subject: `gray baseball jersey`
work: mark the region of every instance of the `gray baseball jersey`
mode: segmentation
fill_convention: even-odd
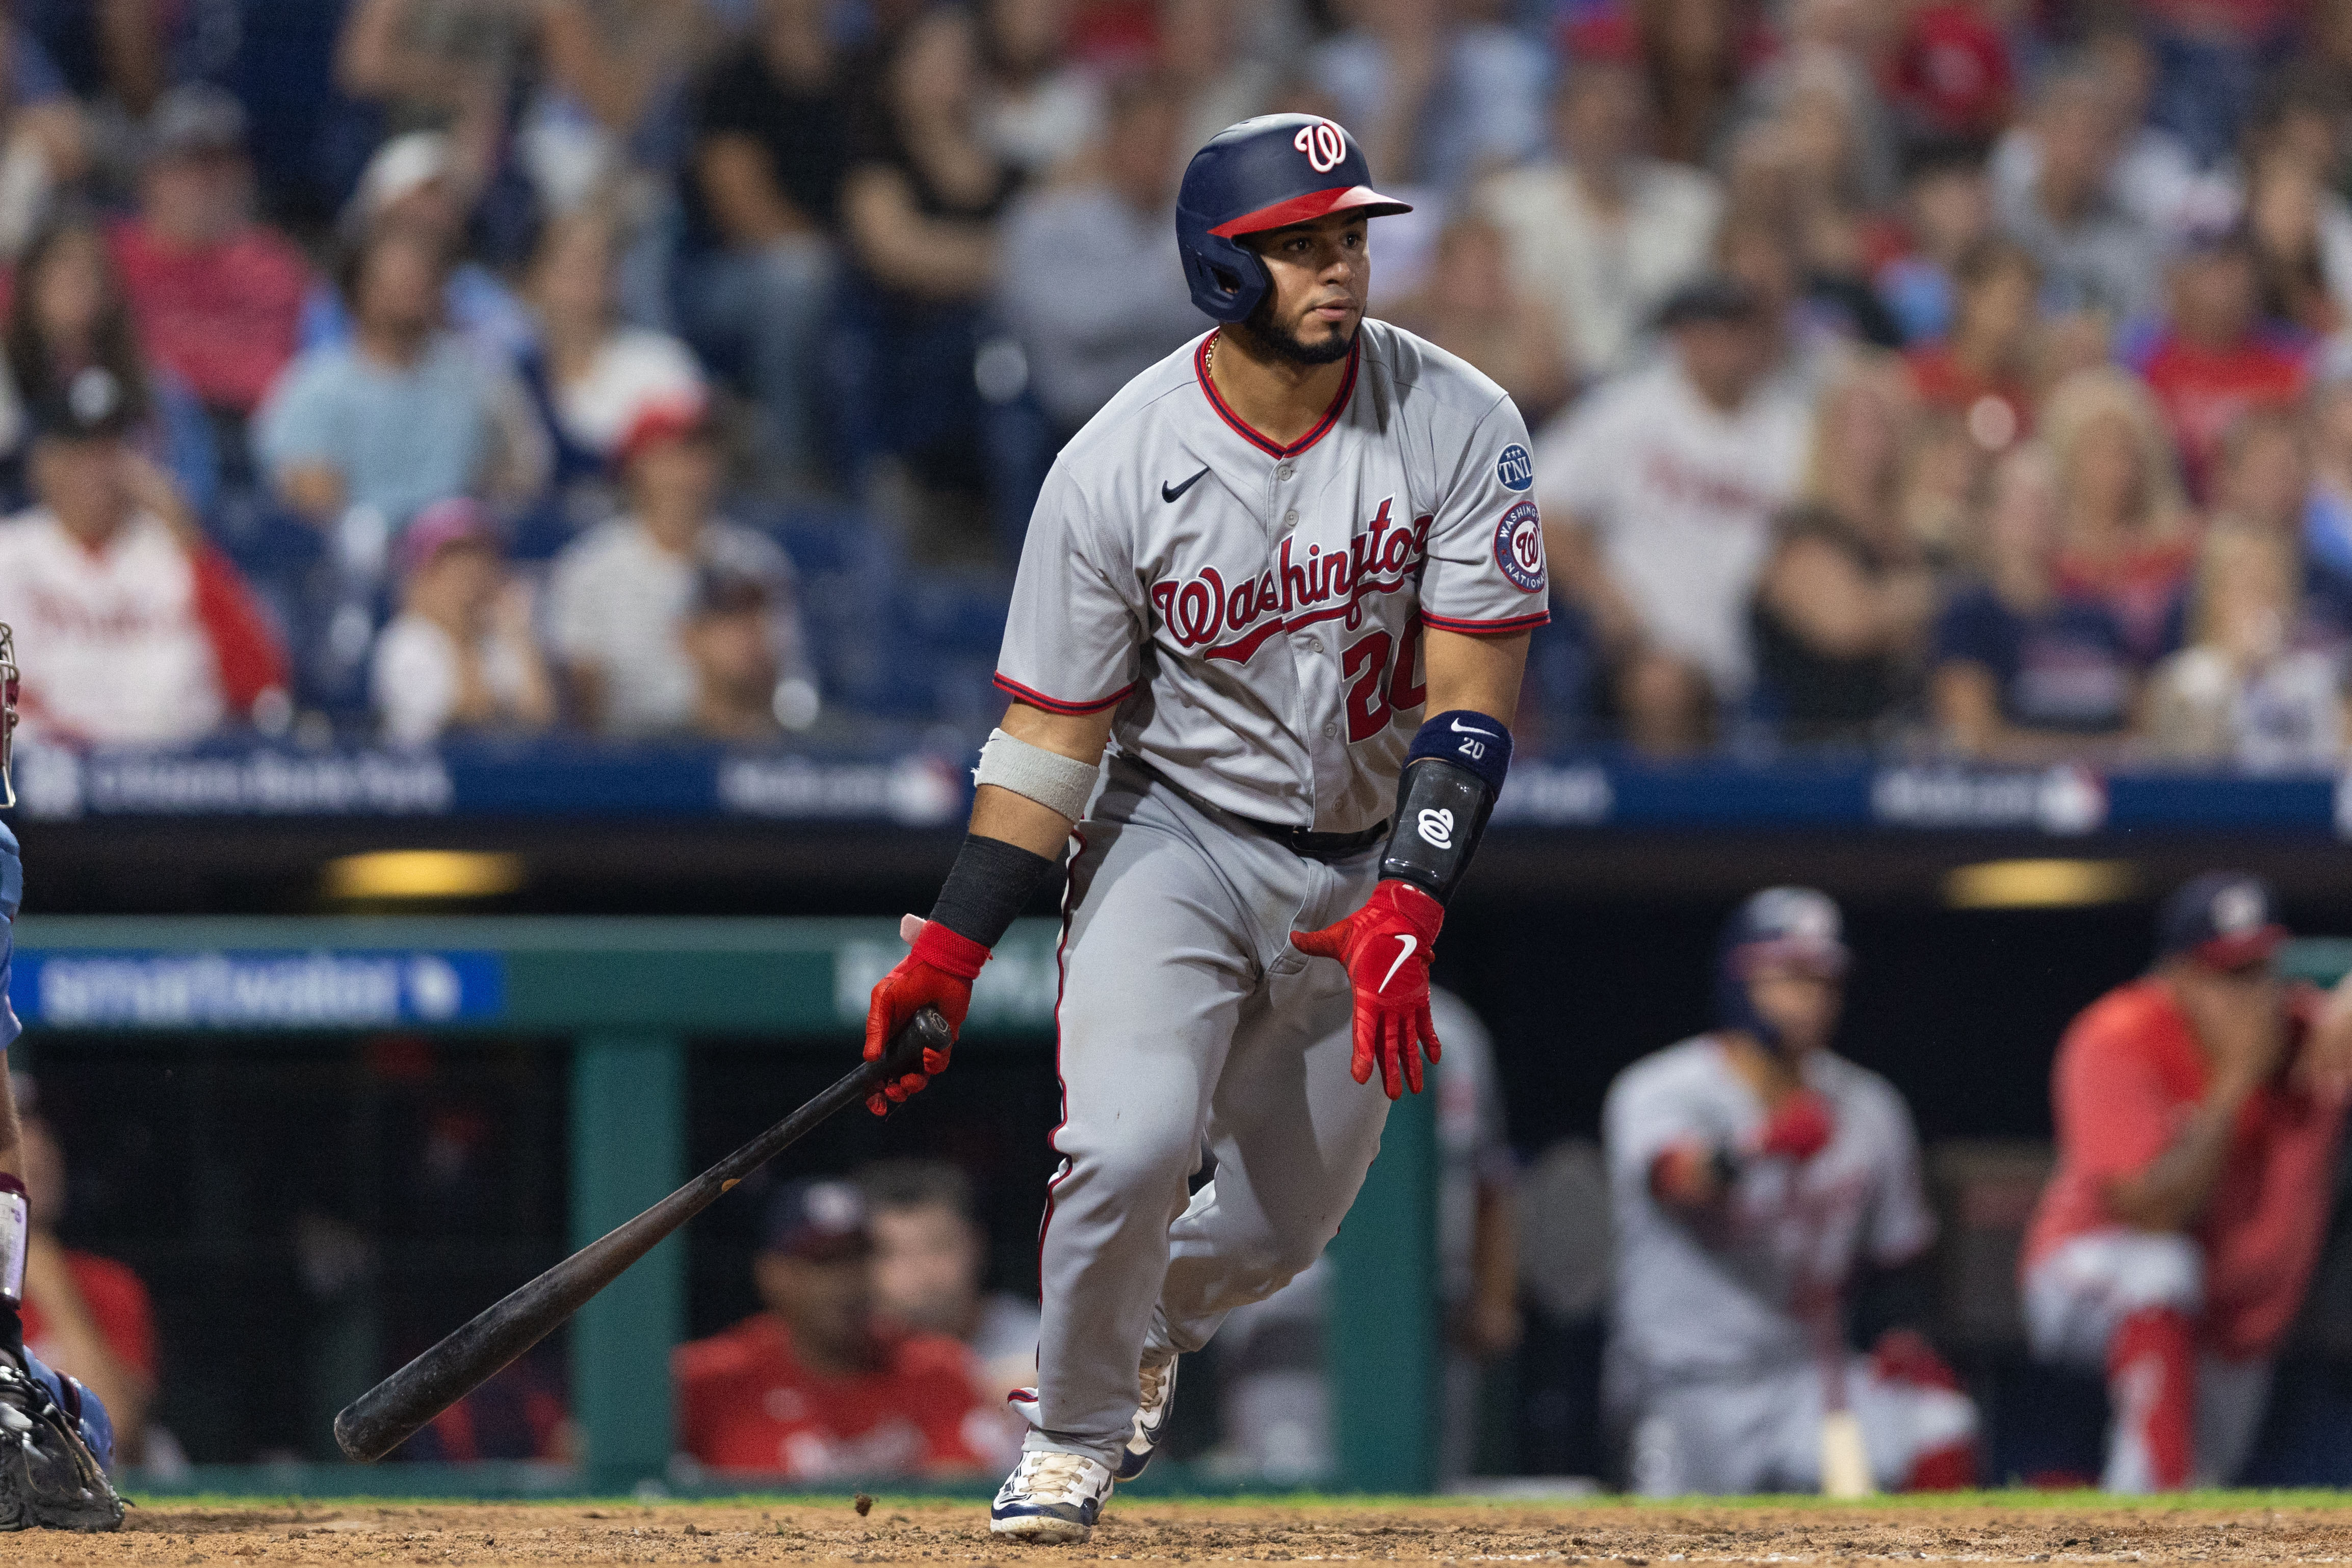
[[[1765,1107],[1711,1037],[1702,1035],[1644,1058],[1620,1073],[1604,1103],[1603,1128],[1617,1252],[1612,1353],[1648,1382],[1737,1377],[1814,1360],[1816,1326],[1835,1303],[1858,1259],[1893,1265],[1916,1256],[1933,1241],[1937,1224],[1923,1194],[1916,1134],[1900,1095],[1880,1077],[1840,1057],[1819,1051],[1806,1057],[1801,1076],[1830,1104],[1835,1132],[1825,1149],[1802,1164],[1780,1157],[1747,1161],[1720,1214],[1693,1216],[1670,1209],[1653,1195],[1650,1173],[1659,1153],[1691,1138],[1719,1146],[1750,1146],[1766,1119]]]
[[[1300,439],[1281,447],[1249,428],[1222,400],[1208,375],[1209,333],[1134,379],[1065,447],[1047,479],[1027,535],[998,668],[997,684],[1022,701],[1061,714],[1116,709],[1116,744],[1196,798],[1256,821],[1341,833],[1366,829],[1390,815],[1397,775],[1425,702],[1419,626],[1494,635],[1547,620],[1545,564],[1527,434],[1516,407],[1494,382],[1458,358],[1385,322],[1366,320],[1328,413]]]

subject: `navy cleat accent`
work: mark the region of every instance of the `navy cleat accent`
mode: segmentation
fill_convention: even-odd
[[[1048,1450],[1025,1451],[992,1503],[990,1531],[1041,1543],[1083,1542],[1088,1538],[1115,1481],[1110,1468],[1086,1456]]]

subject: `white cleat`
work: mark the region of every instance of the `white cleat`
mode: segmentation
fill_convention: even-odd
[[[1116,1479],[1122,1482],[1133,1480],[1144,1471],[1163,1436],[1176,1391],[1177,1357],[1172,1356],[1156,1366],[1148,1363],[1141,1365],[1138,1408],[1129,1439],[1123,1447]]]
[[[1048,1450],[1025,1452],[996,1496],[991,1510],[991,1532],[1040,1543],[1082,1542],[1087,1540],[1115,1481],[1110,1468],[1086,1456]]]

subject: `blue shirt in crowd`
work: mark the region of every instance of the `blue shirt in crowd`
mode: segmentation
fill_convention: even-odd
[[[371,361],[349,342],[310,350],[287,370],[256,416],[255,445],[262,464],[273,477],[306,466],[328,466],[342,475],[347,503],[374,508],[397,527],[432,500],[472,492],[493,457],[497,383],[470,348],[453,335],[436,334],[415,364],[402,372]]]
[[[1936,629],[1936,663],[1965,661],[1983,666],[1995,679],[2001,714],[2010,724],[2029,729],[2081,732],[2106,731],[2123,728],[2128,721],[2135,669],[2124,628],[2110,611],[2094,601],[2063,595],[2036,615],[2023,615],[2010,607],[1988,584],[1961,587],[1946,607]]]

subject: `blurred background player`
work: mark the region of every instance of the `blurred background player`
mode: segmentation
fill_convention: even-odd
[[[1718,1027],[1633,1064],[1612,1083],[1602,1115],[1618,1259],[1607,1386],[1612,1416],[1627,1437],[1630,1486],[1648,1495],[1814,1489],[1821,1485],[1824,1413],[1844,1405],[1859,1422],[1873,1481],[1883,1489],[1963,1488],[1975,1477],[1976,1409],[1922,1335],[1890,1327],[1869,1356],[1848,1351],[1843,1310],[1863,1269],[1896,1270],[1921,1258],[1935,1238],[1910,1113],[1882,1078],[1830,1051],[1850,960],[1836,904],[1814,889],[1774,887],[1754,895],[1736,910],[1722,936],[1716,980]]]
[[[2027,1238],[2021,1267],[2029,1343],[2041,1360],[2105,1371],[2113,1415],[2102,1486],[2128,1493],[2232,1483],[2249,1458],[2268,1401],[2274,1355],[2300,1309],[2326,1232],[2352,1061],[2352,991],[2340,984],[2333,996],[2280,980],[2273,958],[2286,936],[2268,886],[2249,875],[2216,871],[2186,883],[2161,909],[2153,970],[2109,993],[2080,1015],[2061,1042],[2052,1084],[2059,1159]]]
[[[697,1461],[714,1468],[785,1475],[797,1479],[978,1473],[983,1453],[993,1456],[994,1412],[978,1406],[962,1347],[945,1336],[887,1327],[876,1319],[872,1266],[874,1241],[866,1201],[855,1183],[830,1180],[796,1182],[780,1190],[770,1210],[765,1240],[752,1265],[762,1311],[719,1333],[682,1346],[674,1356],[682,1448]]]
[[[31,1207],[25,1178],[30,1165],[10,1074],[0,1072],[0,1423],[19,1439],[0,1448],[0,1531],[37,1526],[89,1531],[119,1529],[124,1512],[103,1471],[114,1459],[113,1430],[105,1402],[73,1378],[55,1373],[32,1355],[26,1346],[26,1287],[33,1237]],[[14,921],[23,900],[23,877],[16,839],[5,824],[0,824],[0,1051],[23,1032],[10,1001]],[[0,622],[0,807],[16,804],[9,770],[19,681],[11,628]]]
[[[880,1315],[907,1329],[954,1338],[971,1351],[982,1399],[992,1405],[1034,1381],[1040,1312],[1035,1301],[1009,1292],[983,1289],[987,1266],[986,1234],[975,1216],[971,1181],[961,1169],[943,1161],[908,1159],[877,1162],[856,1175],[868,1205],[873,1238],[876,1306]]]
[[[47,1119],[39,1113],[36,1084],[23,1074],[10,1074],[18,1116],[23,1177],[30,1213],[21,1315],[26,1349],[42,1363],[71,1375],[100,1398],[113,1423],[118,1454],[125,1463],[147,1462],[147,1418],[156,1390],[157,1346],[152,1308],[147,1288],[135,1272],[121,1262],[63,1244],[56,1228],[68,1204],[66,1153]]]

